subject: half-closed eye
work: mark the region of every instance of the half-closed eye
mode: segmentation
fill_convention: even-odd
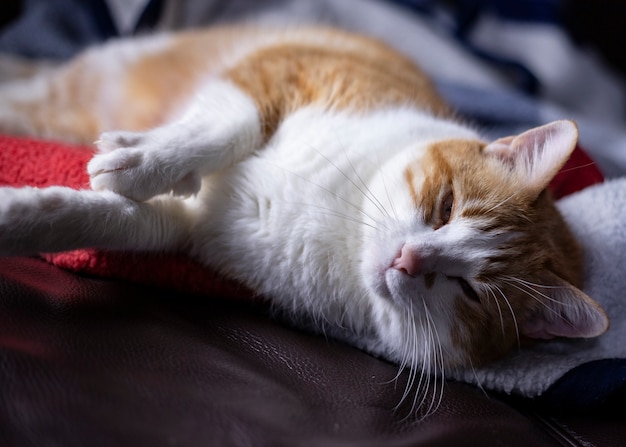
[[[441,202],[439,212],[441,224],[442,226],[447,224],[449,221],[451,219],[454,205],[454,195],[451,190],[444,198]]]
[[[459,284],[465,296],[469,299],[475,302],[480,303],[480,299],[478,295],[474,289],[464,278],[459,277],[455,277],[451,279],[455,279]]]

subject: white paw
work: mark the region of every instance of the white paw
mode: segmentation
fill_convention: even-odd
[[[52,222],[54,216],[58,213],[64,202],[66,189],[61,187],[42,189],[27,187],[19,188],[1,187],[0,192],[0,256],[7,255],[33,255],[42,250],[45,243],[55,241],[54,231],[59,229]]]
[[[187,196],[197,193],[200,189],[201,181],[200,175],[192,169],[186,168],[184,163],[175,156],[175,148],[165,144],[157,138],[152,137],[147,133],[117,132],[108,132],[103,134],[96,144],[101,152],[90,161],[87,168],[92,189],[97,191],[106,190],[112,191],[137,201],[145,201],[157,195],[171,193],[176,195]]]

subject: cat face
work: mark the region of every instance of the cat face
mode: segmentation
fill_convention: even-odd
[[[381,177],[401,178],[390,192],[387,180],[385,197],[391,197],[387,206],[392,212],[374,229],[367,229],[362,267],[366,285],[400,315],[394,324],[401,327],[382,329],[396,334],[400,361],[407,362],[412,355],[421,367],[433,362],[451,366],[470,363],[476,365],[503,355],[524,338],[589,337],[602,333],[608,325],[606,316],[599,306],[577,288],[581,285],[581,252],[544,188],[568,157],[576,142],[576,128],[572,123],[559,122],[489,144],[472,140],[444,140],[409,151],[412,155],[391,162],[387,170],[381,169]],[[424,355],[399,347],[409,335],[421,341]]]

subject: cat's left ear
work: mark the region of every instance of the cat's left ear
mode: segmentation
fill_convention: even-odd
[[[578,138],[578,132],[576,124],[572,121],[566,120],[560,120],[526,131],[519,135],[501,138],[490,143],[484,148],[485,154],[493,156],[500,161],[513,172],[519,175],[520,180],[526,188],[538,194],[545,188],[569,158],[576,145]]]
[[[603,308],[585,293],[553,273],[546,273],[541,281],[545,286],[540,289],[541,294],[538,298],[541,302],[541,306],[519,323],[521,334],[529,338],[538,339],[549,339],[557,337],[578,338],[592,338],[602,334],[609,328],[609,319]]]

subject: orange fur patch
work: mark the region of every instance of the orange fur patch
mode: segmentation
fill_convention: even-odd
[[[229,48],[236,37],[234,30],[218,28],[214,30],[185,32],[175,35],[168,46],[160,51],[143,56],[129,66],[123,85],[124,91],[123,96],[133,99],[118,109],[119,128],[132,130],[142,130],[162,124],[187,102],[193,99],[194,93],[202,81],[216,75],[221,67],[223,48]]]
[[[315,104],[333,109],[346,109],[365,111],[387,106],[408,104],[431,110],[436,114],[448,113],[448,108],[438,96],[425,75],[408,60],[377,42],[364,38],[336,32],[327,33],[338,40],[336,44],[324,46],[303,42],[283,42],[263,48],[242,60],[227,72],[226,76],[253,98],[260,111],[266,137],[272,134],[283,117],[290,112],[304,105]]]
[[[92,77],[89,84],[85,83],[82,75],[83,71],[82,61],[78,60],[75,63],[68,65],[64,71],[52,74],[46,87],[41,96],[34,100],[23,100],[15,99],[10,102],[13,113],[21,117],[14,128],[2,130],[19,134],[36,135],[42,137],[50,137],[72,142],[91,142],[98,129],[98,123],[92,109],[86,104],[93,104],[96,100],[101,81],[98,77]],[[34,85],[32,89],[34,92],[40,89],[40,85]],[[29,78],[24,82],[32,82]]]

